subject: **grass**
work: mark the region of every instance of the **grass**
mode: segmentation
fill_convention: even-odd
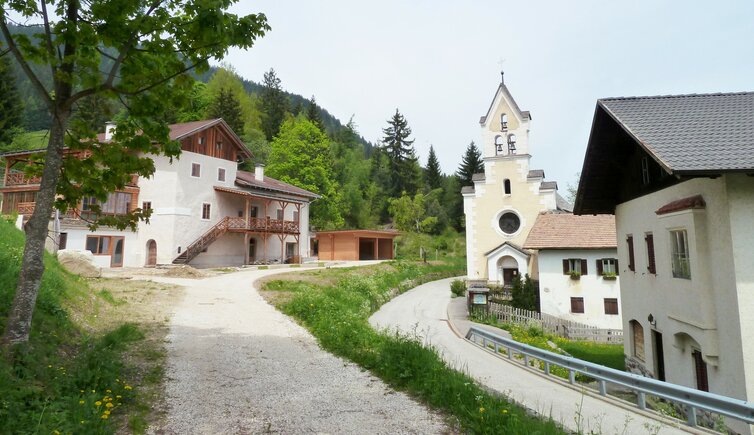
[[[107,328],[96,328],[102,321],[123,308],[124,303],[108,290],[92,291],[85,280],[64,271],[54,258],[46,253],[44,274],[36,305],[29,342],[4,351],[5,355],[0,362],[0,433],[37,433],[42,434],[69,433],[106,434],[124,430],[134,418],[144,420],[144,413],[138,412],[139,407],[150,407],[141,390],[143,374],[130,363],[132,351],[142,348],[146,331],[139,325],[128,322],[109,323]],[[19,273],[25,235],[0,218],[0,328],[4,329]],[[140,432],[138,427],[131,425],[131,431]]]
[[[468,376],[448,367],[435,350],[425,347],[419,338],[405,335],[377,333],[368,323],[368,317],[393,296],[425,282],[464,273],[465,263],[462,259],[451,259],[446,263],[421,264],[401,261],[385,263],[370,268],[320,270],[269,281],[265,285],[265,296],[270,298],[279,309],[297,319],[315,335],[324,349],[353,361],[381,378],[395,389],[404,391],[448,415],[461,432],[474,433],[563,433],[553,421],[534,418],[523,409],[480,386]]]

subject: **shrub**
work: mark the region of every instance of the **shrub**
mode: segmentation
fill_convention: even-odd
[[[465,295],[466,287],[466,283],[462,280],[453,280],[450,285],[450,289],[453,296],[454,297],[460,297]]]

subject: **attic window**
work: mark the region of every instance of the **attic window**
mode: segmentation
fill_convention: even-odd
[[[511,184],[510,179],[505,179],[504,182],[504,192],[506,195],[510,195],[511,193]]]
[[[222,141],[218,141],[216,144],[216,149],[218,150],[222,150],[222,145],[223,145]]]
[[[501,131],[503,131],[503,132],[507,131],[508,125],[508,119],[507,114],[501,114]]]

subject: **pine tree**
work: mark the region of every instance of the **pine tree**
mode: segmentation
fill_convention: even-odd
[[[383,130],[384,135],[383,142],[383,148],[387,155],[390,161],[390,170],[393,175],[392,184],[390,191],[390,196],[396,198],[401,196],[403,191],[412,196],[416,193],[419,186],[420,170],[413,146],[414,140],[407,139],[411,134],[411,130],[402,114],[396,108],[396,113],[388,122],[389,126]]]
[[[263,115],[262,124],[262,130],[269,142],[277,135],[284,120],[285,114],[288,110],[289,101],[282,88],[281,81],[276,75],[274,69],[270,69],[270,71],[264,74],[263,87],[260,97],[261,105],[261,110]]]
[[[430,146],[430,149],[426,167],[424,171],[424,182],[426,190],[433,190],[442,187],[442,176],[438,160],[434,151],[433,146]]]
[[[457,174],[461,182],[461,186],[468,186],[473,184],[472,178],[475,173],[484,173],[484,168],[481,153],[473,141],[472,141],[467,148],[463,157],[461,165],[458,170]]]
[[[15,78],[13,74],[8,56],[0,57],[0,147],[7,146],[13,140],[13,136],[20,130],[23,120],[23,107],[19,96]]]
[[[326,132],[325,127],[320,115],[320,110],[316,103],[315,97],[313,95],[310,100],[307,108],[306,117],[316,126],[323,132]]]
[[[99,133],[104,132],[105,122],[112,121],[116,111],[115,104],[109,99],[99,94],[96,94],[83,98],[77,102],[74,114],[71,121],[73,123],[79,123],[78,128],[95,133]]]
[[[244,123],[242,117],[242,112],[240,102],[235,96],[230,89],[222,88],[217,96],[212,102],[208,111],[209,118],[222,118],[231,128],[236,134],[241,135],[244,131]]]

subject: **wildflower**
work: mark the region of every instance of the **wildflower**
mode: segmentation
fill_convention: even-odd
[[[108,419],[109,417],[109,415],[105,414],[104,413],[101,417],[101,419]]]
[[[80,390],[80,393],[84,393],[84,390]]]
[[[123,397],[120,395],[116,395],[117,400],[118,399],[121,399]]]
[[[81,405],[82,405],[86,402],[84,400],[80,400],[79,403]]]
[[[110,410],[106,410],[102,413],[105,415],[110,415],[111,411]]]
[[[48,368],[52,368],[52,365],[48,365]]]
[[[125,385],[124,389],[127,390],[132,390],[132,387],[128,385]]]
[[[507,414],[508,412],[508,410],[507,409],[503,409],[501,412],[504,414]]]
[[[91,390],[92,393],[96,393],[96,390],[92,389],[94,390]]]
[[[85,422],[86,421],[82,420],[81,419],[80,424],[84,424]]]
[[[106,405],[107,408],[112,408],[114,405],[113,404],[108,402]]]
[[[53,433],[55,435],[60,435],[60,432],[58,430],[54,430]]]
[[[112,392],[109,388],[108,390],[107,388],[106,393],[112,393]]]
[[[95,404],[97,407],[101,406],[102,404],[102,402],[100,401],[96,401]]]
[[[484,413],[485,412],[485,408],[484,407],[480,407],[479,410],[480,413]]]

